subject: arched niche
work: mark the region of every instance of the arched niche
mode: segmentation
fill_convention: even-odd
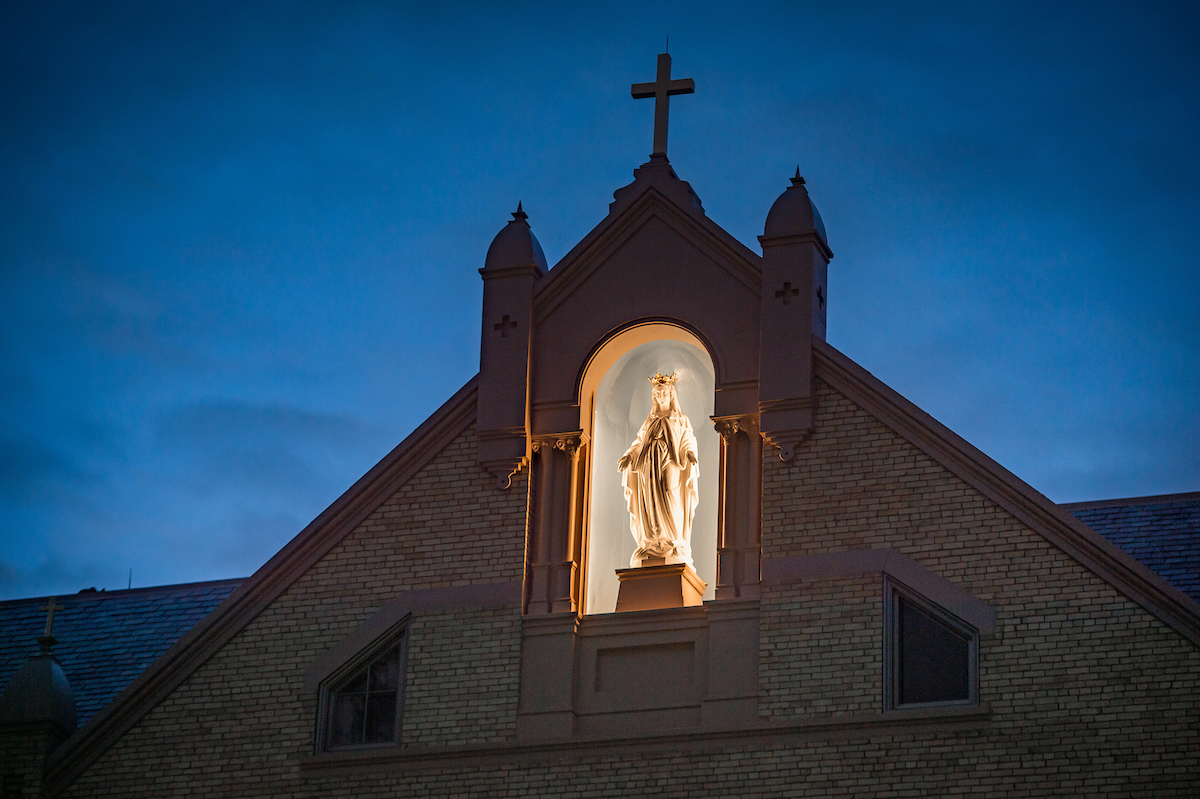
[[[658,322],[639,325],[616,334],[602,345],[589,361],[580,384],[580,428],[590,439],[589,490],[584,612],[590,614],[614,612],[619,584],[614,570],[628,568],[636,546],[630,530],[629,514],[616,463],[635,438],[651,407],[649,377],[657,371],[678,374],[677,393],[682,411],[688,416],[696,436],[699,458],[698,503],[690,537],[697,575],[709,585],[704,599],[713,599],[717,578],[718,499],[720,492],[721,439],[712,424],[716,378],[713,359],[702,340],[687,329],[667,323]]]

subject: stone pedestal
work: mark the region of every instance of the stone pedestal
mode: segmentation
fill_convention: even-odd
[[[615,570],[620,584],[616,608],[617,612],[693,606],[701,606],[707,584],[701,580],[692,568],[686,564],[679,563]]]

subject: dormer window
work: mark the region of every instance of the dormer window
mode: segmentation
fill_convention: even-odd
[[[323,751],[399,744],[400,738],[406,666],[406,624],[384,636],[378,645],[370,647],[327,680],[320,688],[318,726],[318,750]]]
[[[978,702],[978,630],[898,582],[888,579],[885,583],[885,709],[974,704]]]

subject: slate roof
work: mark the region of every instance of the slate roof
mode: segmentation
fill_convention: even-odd
[[[115,591],[86,591],[56,598],[56,604],[63,607],[55,613],[53,633],[58,642],[52,650],[68,678],[76,700],[79,727],[84,724],[231,593],[245,580],[234,579]],[[36,638],[44,632],[46,597],[0,602],[0,691],[21,665],[40,650]]]
[[[1200,603],[1200,492],[1063,504],[1063,508],[1145,565],[1194,600]]]

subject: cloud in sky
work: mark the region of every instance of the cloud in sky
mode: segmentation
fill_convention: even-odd
[[[0,506],[0,595],[123,586],[132,565],[135,585],[249,574],[476,372],[482,264],[489,242],[520,198],[552,264],[596,224],[650,146],[651,104],[629,99],[628,84],[649,79],[668,32],[677,75],[696,78],[698,93],[672,102],[671,159],[716,221],[753,249],[767,210],[799,162],[831,235],[830,341],[1055,501],[1200,489],[1200,428],[1193,398],[1200,392],[1200,279],[1191,250],[1200,218],[1200,30],[1194,5],[872,4],[408,6],[393,3],[9,4],[0,11]]]

